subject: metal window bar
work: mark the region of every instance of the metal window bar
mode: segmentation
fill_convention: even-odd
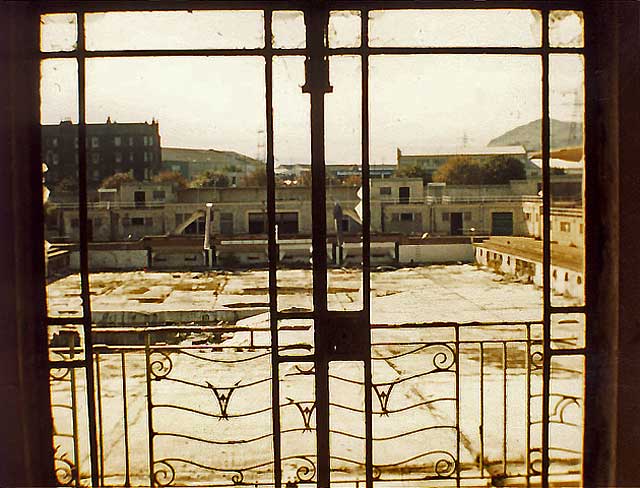
[[[322,60],[330,55],[357,54],[362,59],[362,170],[364,211],[363,220],[363,311],[368,317],[370,306],[370,225],[368,83],[368,61],[370,55],[391,54],[520,54],[540,56],[542,60],[543,238],[543,320],[542,467],[541,471],[542,487],[549,485],[549,397],[550,363],[552,355],[586,354],[586,348],[567,351],[550,349],[550,321],[553,313],[584,312],[587,307],[551,307],[550,302],[550,174],[549,55],[553,53],[584,53],[584,48],[553,48],[549,46],[549,5],[534,1],[489,1],[483,3],[482,8],[534,8],[542,11],[542,46],[534,48],[473,48],[373,48],[368,46],[368,14],[371,9],[392,9],[415,8],[426,9],[479,8],[476,2],[400,1],[392,3],[372,0],[364,8],[361,2],[341,1],[327,2],[322,9],[301,5],[309,19],[307,32],[308,42],[305,49],[276,49],[271,46],[271,13],[276,10],[293,8],[289,2],[262,2],[230,1],[211,4],[187,0],[178,4],[167,1],[154,2],[153,10],[186,10],[259,9],[264,12],[265,46],[259,49],[156,50],[134,51],[85,51],[84,12],[128,10],[148,10],[148,3],[137,1],[123,3],[54,1],[39,4],[40,13],[75,11],[78,17],[78,40],[75,52],[41,53],[41,59],[73,57],[78,59],[79,135],[79,197],[81,289],[85,343],[83,364],[86,373],[88,421],[92,483],[96,486],[104,474],[98,456],[96,416],[96,398],[93,362],[94,352],[91,323],[88,262],[88,241],[85,67],[85,59],[92,57],[173,56],[226,56],[263,55],[265,60],[266,106],[267,136],[269,281],[273,362],[272,399],[275,406],[279,397],[277,376],[278,362],[291,360],[278,357],[277,322],[280,317],[276,309],[276,291],[277,247],[275,236],[275,186],[273,144],[272,77],[272,55],[305,54],[309,57],[312,85],[321,80]],[[319,324],[326,320],[326,250],[325,245],[324,206],[317,204],[314,208],[314,311],[311,315],[316,321],[316,338],[318,346],[322,346],[324,339]],[[359,10],[361,17],[361,47],[330,49],[321,42],[329,9]],[[324,170],[323,95],[318,86],[311,86],[313,201],[324,201]],[[365,362],[366,454],[366,486],[372,486],[374,478],[371,413],[372,409],[371,360]],[[328,483],[328,440],[321,432],[328,433],[328,425],[318,428],[318,449],[326,454],[319,455],[319,483]],[[273,421],[274,437],[274,480],[277,487],[281,485],[280,461],[279,414],[274,407]],[[326,368],[316,367],[316,386],[320,406],[328,413],[323,397],[328,388]],[[553,9],[584,9],[583,1],[560,1],[553,4]],[[151,452],[153,448],[153,432],[149,413],[149,443]],[[73,320],[54,318],[48,320],[49,324],[69,323]],[[527,446],[530,433],[527,429]]]

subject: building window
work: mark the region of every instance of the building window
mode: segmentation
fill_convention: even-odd
[[[445,221],[449,221],[449,212],[443,212],[442,215],[442,220]]]
[[[399,187],[399,203],[402,204],[408,204],[410,201],[410,187]]]
[[[134,226],[143,226],[145,223],[145,219],[142,217],[133,217],[131,220],[131,225]]]
[[[266,232],[267,226],[266,218],[266,214],[262,213],[249,213],[248,216],[248,232],[251,234],[261,234]]]
[[[52,158],[52,164],[54,165],[58,165],[59,163],[59,155],[57,153],[53,153]]]
[[[53,137],[51,140],[51,143],[52,147],[58,147],[58,139],[57,137]]]
[[[121,136],[115,136],[114,139],[114,144],[116,147],[120,147],[122,142],[122,140]]]
[[[223,235],[233,235],[234,231],[233,218],[233,213],[220,213],[220,233]]]
[[[134,144],[134,140],[133,136],[129,136],[129,146],[133,146]]]
[[[132,162],[134,161],[134,154],[135,153],[131,152],[129,154],[129,161]]]
[[[580,224],[580,226],[579,230],[580,234],[583,234],[584,232],[584,224]]]
[[[391,195],[391,187],[380,187],[380,195]]]
[[[92,136],[91,139],[91,148],[98,148],[99,146],[99,137],[95,136]]]
[[[116,151],[114,156],[116,164],[117,163],[121,163],[122,161],[122,153],[120,151]]]
[[[166,192],[163,190],[154,190],[152,194],[153,201],[154,200],[164,200],[166,197]]]
[[[563,232],[570,232],[570,223],[568,222],[560,222],[560,231]]]
[[[149,160],[149,153],[146,151],[145,151],[143,156],[144,160],[144,162],[148,162]]]
[[[98,181],[100,178],[100,174],[99,170],[95,169],[94,171],[93,169],[93,179],[94,181]]]
[[[400,221],[405,222],[412,222],[414,219],[414,214],[412,213],[401,213],[400,216]]]
[[[92,153],[91,156],[91,160],[94,165],[98,165],[100,162],[100,154],[98,153]]]

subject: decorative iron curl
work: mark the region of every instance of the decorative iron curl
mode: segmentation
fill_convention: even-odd
[[[438,346],[443,349],[433,355],[433,359],[432,362],[437,371],[446,371],[451,369],[455,363],[457,354],[451,346],[444,344]]]
[[[373,480],[378,480],[380,479],[382,474],[382,470],[378,467],[374,465],[372,470],[372,474]]]
[[[50,379],[54,380],[55,381],[61,381],[65,379],[69,374],[70,372],[70,368],[52,368],[49,372]]]
[[[173,368],[173,364],[171,359],[167,353],[159,351],[155,351],[150,354],[149,360],[150,374],[153,380],[160,380],[166,378],[169,374]],[[154,355],[162,357],[156,357],[154,360]]]
[[[441,454],[446,456],[435,461],[434,465],[434,469],[435,473],[438,477],[445,478],[452,476],[456,470],[457,463],[453,455],[447,452],[442,452]]]
[[[540,475],[542,472],[542,451],[538,448],[534,448],[529,451],[529,470],[530,474],[535,475]],[[531,459],[535,456],[538,459]]]
[[[566,409],[571,406],[575,406],[579,409],[582,409],[578,398],[569,396],[562,395],[556,404],[550,417],[557,417],[561,423],[565,423],[565,419],[564,417]]]
[[[56,445],[54,457],[54,468],[56,479],[59,485],[64,486],[71,486],[73,482],[76,470],[74,463],[67,458],[67,454],[65,453],[58,457],[58,453],[61,447]]]
[[[155,486],[163,487],[171,485],[175,479],[175,469],[169,462],[165,461],[156,461],[154,464],[153,478]]]
[[[535,351],[531,353],[530,358],[531,369],[534,370],[538,370],[542,369],[543,365],[544,356],[542,351]]]
[[[52,380],[60,381],[64,379],[69,375],[70,371],[70,367],[54,367],[49,370],[49,375]],[[61,353],[56,351],[52,351],[52,354],[58,357],[62,361],[66,361],[70,359]]]
[[[309,464],[307,465],[302,465],[297,468],[296,473],[297,482],[308,482],[314,479],[316,472],[316,467],[314,463],[309,459],[305,457],[300,457],[295,459],[300,459]]]
[[[242,471],[236,471],[231,477],[231,481],[232,481],[234,485],[239,485],[243,484],[244,480],[244,475]]]

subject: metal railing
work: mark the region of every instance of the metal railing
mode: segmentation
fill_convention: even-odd
[[[98,430],[98,476],[101,486],[273,486],[275,463],[281,465],[283,481],[289,488],[315,482],[316,470],[313,332],[308,326],[281,327],[278,353],[280,401],[280,433],[283,449],[277,460],[272,448],[272,352],[269,327],[187,326],[94,329],[95,413]],[[374,479],[388,486],[407,486],[427,480],[439,480],[439,486],[502,486],[513,483],[536,487],[541,481],[542,389],[543,340],[541,322],[372,325]],[[73,333],[51,350],[51,385],[57,477],[60,485],[86,486],[91,478],[87,435],[86,384],[81,361],[83,345],[78,335]],[[581,480],[583,384],[583,357],[569,354],[553,358],[550,379],[550,482],[559,486],[577,485]],[[330,371],[331,443],[331,484],[364,487],[363,377],[356,362]],[[568,325],[554,335],[551,346],[568,351],[577,346],[579,333]]]

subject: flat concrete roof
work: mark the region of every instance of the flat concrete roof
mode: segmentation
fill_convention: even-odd
[[[473,244],[477,247],[521,257],[528,260],[541,263],[543,258],[542,241],[526,237],[503,237],[495,236],[478,243]],[[569,246],[552,243],[551,248],[551,265],[557,266],[580,272],[584,271],[584,254],[583,249]]]

